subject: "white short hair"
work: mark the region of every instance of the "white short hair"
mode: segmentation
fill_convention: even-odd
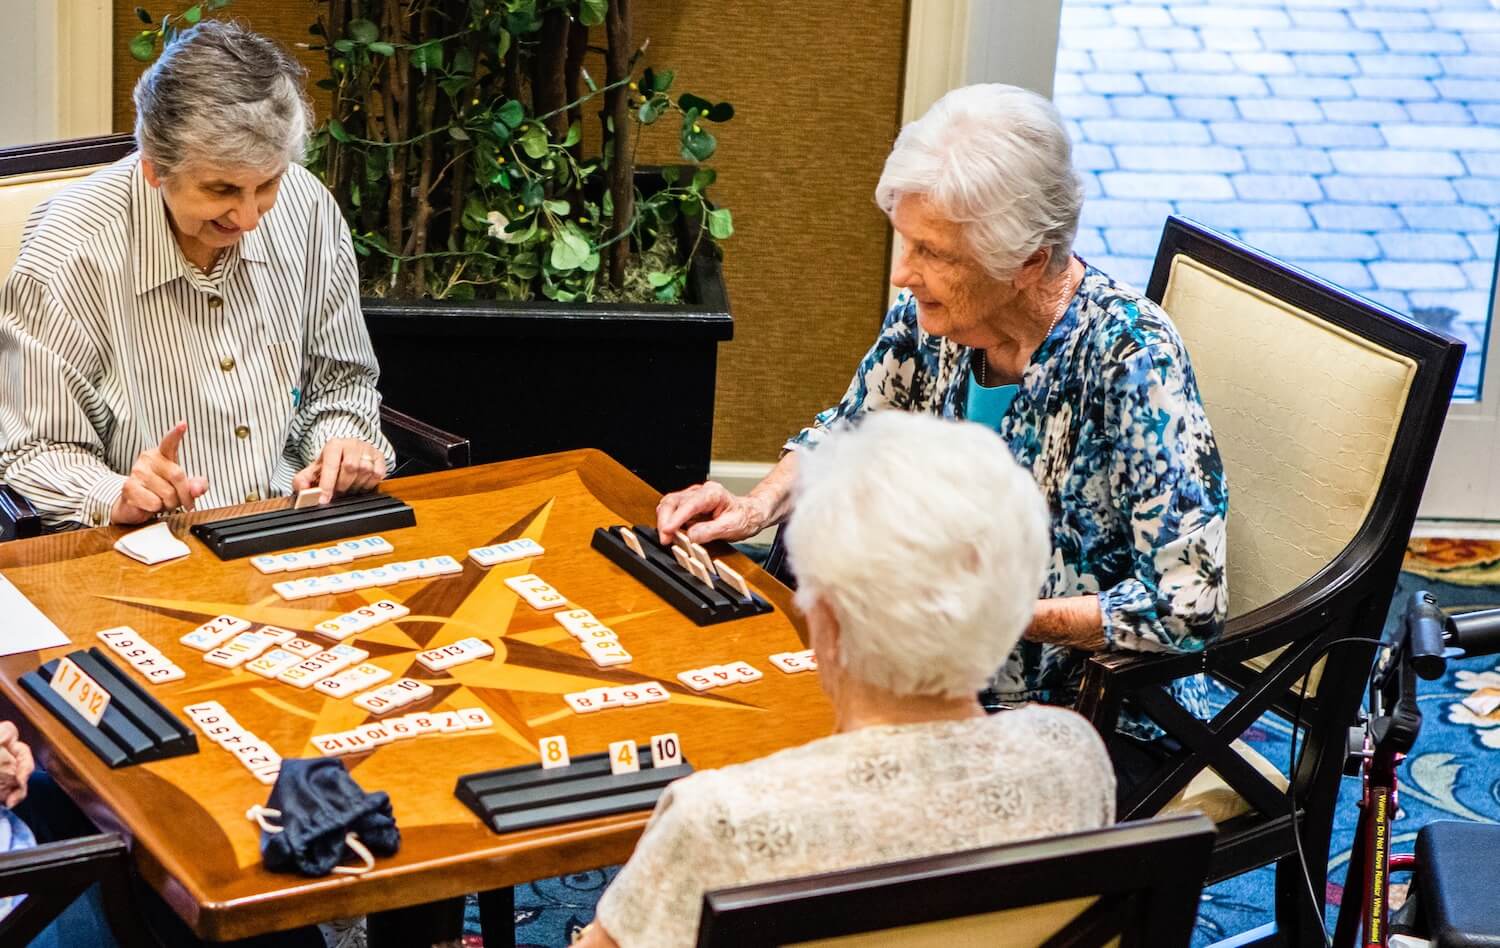
[[[142,155],[152,161],[163,176],[171,176],[195,162],[216,166],[237,166],[269,171],[303,160],[312,113],[304,88],[305,69],[276,43],[233,22],[208,19],[181,33],[137,81],[133,95],[136,111],[135,137]]]
[[[977,693],[1011,653],[1032,615],[1050,557],[1049,513],[1033,479],[1013,459],[1004,441],[992,430],[977,424],[892,410],[869,413],[858,426],[833,433],[815,449],[801,452],[793,513],[786,529],[787,550],[799,583],[796,604],[806,612],[818,600],[830,608],[840,624],[841,665],[852,677],[899,694],[960,696]]]
[[[888,157],[876,189],[876,202],[889,216],[904,196],[924,196],[945,217],[961,225],[974,258],[995,278],[1008,279],[1037,249],[1050,248],[1049,271],[1060,271],[1069,259],[1083,202],[1083,184],[1072,165],[1071,144],[1057,109],[1047,99],[1027,90],[1003,84],[981,84],[954,89],[936,102],[922,117],[904,127]]]

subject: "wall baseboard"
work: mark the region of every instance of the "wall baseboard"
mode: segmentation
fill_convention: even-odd
[[[763,479],[774,468],[774,463],[714,460],[710,462],[709,478],[723,484],[727,489],[736,494],[745,494]]]

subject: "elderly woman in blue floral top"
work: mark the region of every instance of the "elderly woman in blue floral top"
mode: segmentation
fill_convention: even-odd
[[[902,131],[888,159],[875,194],[901,240],[891,282],[903,289],[841,401],[788,441],[781,463],[746,496],[735,496],[713,481],[666,496],[658,509],[658,528],[668,540],[680,529],[694,542],[743,539],[787,517],[799,453],[814,449],[828,431],[871,411],[904,410],[973,421],[995,428],[1036,480],[1050,506],[1053,554],[1034,619],[1017,651],[990,683],[988,704],[1033,701],[1067,705],[1075,700],[1088,654],[1099,650],[1199,651],[1220,631],[1226,610],[1225,539],[1228,488],[1184,344],[1160,307],[1071,254],[1083,197],[1068,138],[1050,102],[1009,85],[981,85],[954,90]],[[1128,738],[1111,740],[1123,794],[1171,746],[1145,714],[1127,706],[1118,729]],[[1189,711],[1206,717],[1206,685],[1200,677],[1177,681],[1173,695]]]

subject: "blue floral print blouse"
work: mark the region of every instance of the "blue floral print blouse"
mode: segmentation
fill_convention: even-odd
[[[1225,544],[1227,493],[1221,462],[1183,343],[1159,306],[1089,266],[1069,309],[1033,355],[998,430],[1019,462],[1032,473],[1051,509],[1053,552],[1041,598],[1098,594],[1107,650],[1188,652],[1200,650],[1221,630],[1226,611]],[[787,449],[813,448],[829,430],[875,410],[898,409],[965,419],[971,349],[920,330],[915,300],[903,292],[887,315],[876,342],[860,364],[844,398],[786,444]],[[991,682],[987,700],[1071,705],[1076,699],[1089,652],[1024,640]],[[1195,716],[1208,717],[1206,681],[1195,676],[1173,683],[1174,697]],[[1122,710],[1119,731],[1147,741],[1163,734],[1144,714],[1128,706]]]

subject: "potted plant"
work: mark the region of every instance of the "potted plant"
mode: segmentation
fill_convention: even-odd
[[[331,110],[312,137],[308,165],[334,193],[349,223],[360,262],[366,319],[382,366],[381,391],[403,410],[471,438],[476,462],[584,446],[603,448],[663,491],[704,479],[710,450],[717,344],[733,335],[716,243],[733,234],[731,212],[708,201],[715,125],[733,118],[731,105],[673,91],[674,74],[645,65],[647,45],[631,35],[630,0],[325,0],[306,46],[326,52],[330,73],[316,82],[331,95]],[[146,11],[132,53],[146,60],[179,29],[229,1],[208,0],[157,23]],[[634,158],[640,135],[671,126],[684,165],[637,169]]]

